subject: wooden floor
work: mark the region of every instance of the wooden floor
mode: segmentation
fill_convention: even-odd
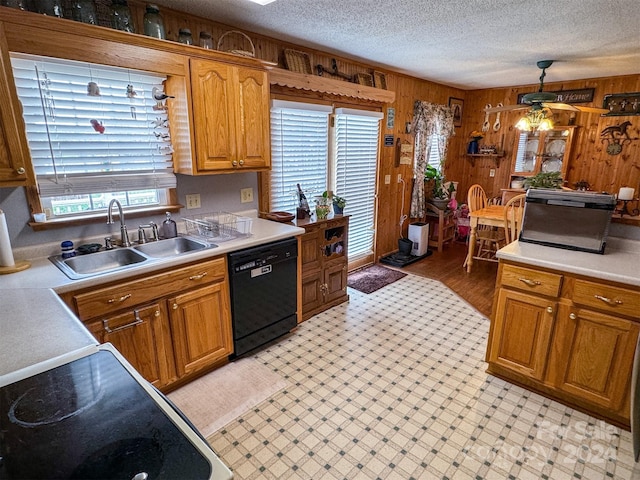
[[[434,250],[432,255],[398,270],[434,279],[441,281],[483,314],[489,317],[491,312],[492,302],[497,270],[497,263],[482,261],[474,261],[472,272],[468,274],[463,267],[467,252],[467,244],[460,242],[451,242],[444,247],[442,254]]]

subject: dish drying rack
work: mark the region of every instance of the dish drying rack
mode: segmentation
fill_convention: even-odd
[[[246,220],[228,212],[213,212],[196,215],[183,217],[185,224],[187,234],[202,237],[211,242],[221,242],[239,238],[250,237],[250,225],[245,224]]]

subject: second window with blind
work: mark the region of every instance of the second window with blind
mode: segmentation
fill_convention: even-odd
[[[379,140],[380,121],[383,113],[356,109],[334,108],[330,106],[273,100],[271,112],[271,130],[272,164],[270,191],[271,211],[294,211],[298,205],[297,184],[301,187],[313,209],[315,196],[322,196],[324,191],[331,191],[347,200],[346,214],[350,215],[349,240],[349,259],[356,260],[373,253],[375,218],[375,195]]]

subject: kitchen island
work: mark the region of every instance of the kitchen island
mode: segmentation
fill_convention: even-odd
[[[640,324],[640,242],[610,237],[604,255],[562,249],[515,241],[498,252],[499,263],[486,356],[488,372],[573,407],[628,429],[630,425],[631,383],[633,361]]]

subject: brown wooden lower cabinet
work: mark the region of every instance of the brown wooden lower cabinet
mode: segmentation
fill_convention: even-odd
[[[136,369],[144,378],[158,388],[163,387],[176,380],[175,368],[172,361],[173,355],[170,332],[168,328],[166,304],[161,301],[99,320],[88,323],[87,327],[100,343],[112,343],[117,349]]]
[[[95,288],[66,293],[61,296],[88,327],[98,341],[112,343],[144,378],[160,388],[168,386],[225,362],[233,351],[226,257],[219,258],[123,281],[111,283]]]
[[[176,367],[179,376],[183,376],[207,367],[230,354],[233,348],[229,305],[227,301],[228,295],[228,290],[222,281],[211,285],[170,298],[168,302],[170,309],[170,321],[173,339]]]
[[[552,270],[501,262],[499,268],[486,357],[489,373],[514,382],[576,408],[626,428],[630,427],[630,384],[635,347],[640,329],[640,289],[634,286],[609,284],[597,279],[587,278]]]
[[[306,232],[300,238],[300,246],[302,314],[302,321],[325,310],[348,300],[347,289],[347,273],[348,258],[347,253],[349,216],[337,216],[329,219],[315,221],[307,220],[296,220],[297,226],[304,228]]]

